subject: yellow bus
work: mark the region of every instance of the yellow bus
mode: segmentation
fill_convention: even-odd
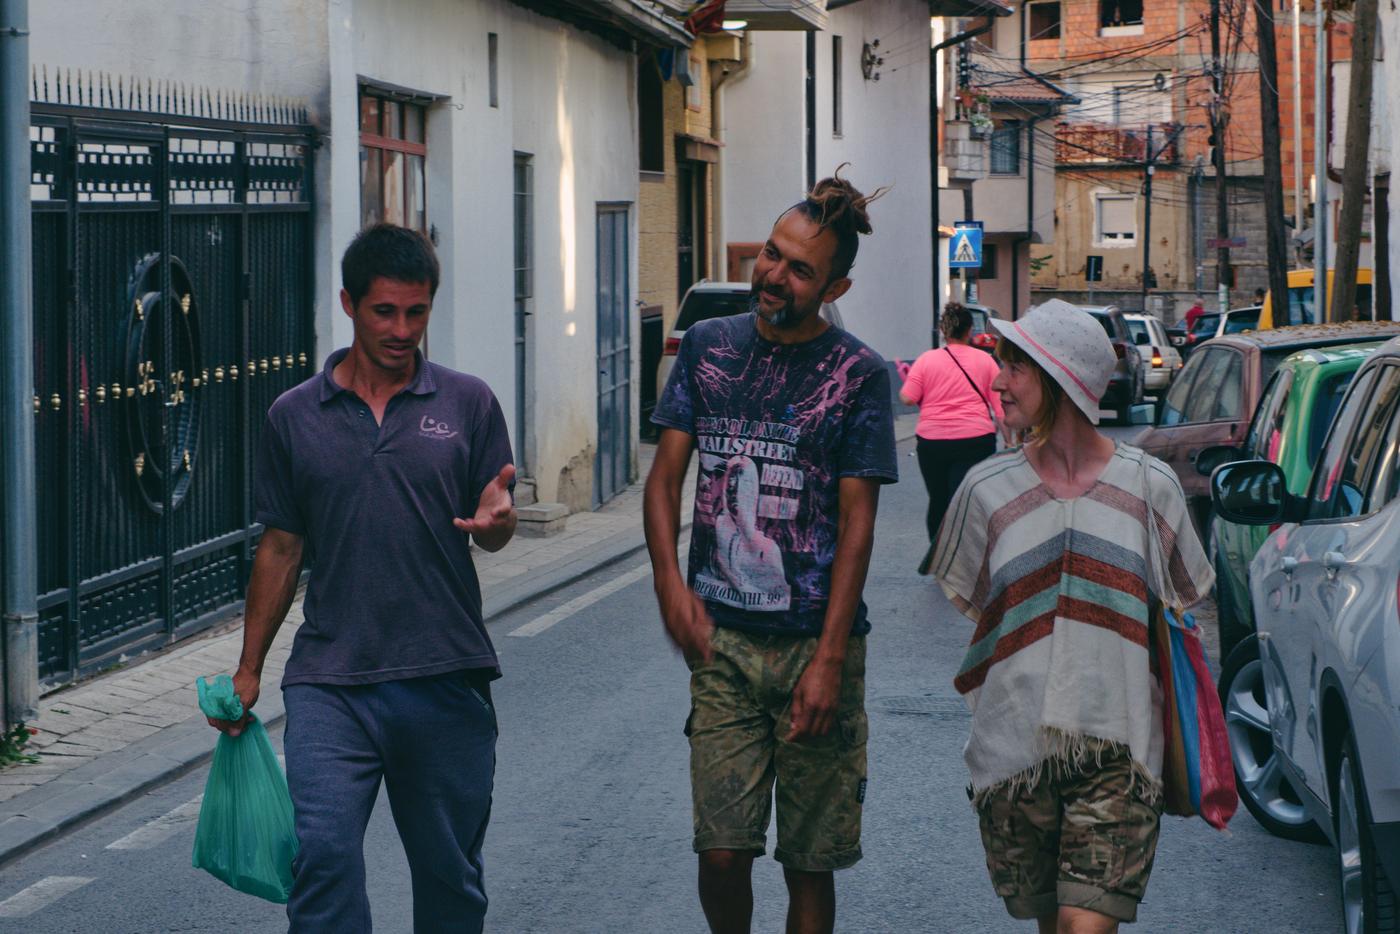
[[[1286,318],[1276,321],[1273,312],[1271,292],[1265,294],[1258,325],[1259,330],[1290,325],[1318,323],[1319,317],[1314,311],[1314,270],[1310,268],[1288,271],[1287,278],[1289,297]],[[1372,269],[1360,267],[1357,272],[1357,284],[1355,304],[1356,312],[1351,318],[1357,320],[1370,320],[1372,316]],[[1327,300],[1330,307],[1335,270],[1329,269],[1327,273]]]

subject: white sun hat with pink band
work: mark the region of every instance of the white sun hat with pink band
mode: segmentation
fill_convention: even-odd
[[[1023,351],[1052,377],[1093,424],[1098,424],[1100,401],[1117,366],[1117,355],[1105,330],[1091,314],[1063,300],[1051,299],[1037,306],[1017,321],[1005,321],[993,318],[989,321],[1002,335]]]

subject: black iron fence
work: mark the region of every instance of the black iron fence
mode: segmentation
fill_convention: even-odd
[[[313,323],[312,134],[303,115],[291,106],[157,86],[126,86],[89,78],[50,83],[36,83],[31,133],[34,282],[36,462],[39,494],[39,676],[49,686],[193,633],[220,619],[241,601],[259,530],[251,517],[251,457],[266,410],[277,395],[309,376],[315,364]]]

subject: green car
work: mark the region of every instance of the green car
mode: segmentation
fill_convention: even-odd
[[[1260,398],[1243,445],[1207,448],[1197,457],[1197,470],[1208,476],[1219,464],[1242,459],[1266,459],[1281,466],[1290,493],[1305,496],[1312,471],[1331,423],[1353,374],[1381,342],[1369,342],[1301,350],[1284,359],[1273,373]],[[1214,517],[1210,533],[1217,576],[1216,593],[1222,661],[1235,646],[1255,631],[1247,577],[1249,564],[1272,529],[1233,524]]]

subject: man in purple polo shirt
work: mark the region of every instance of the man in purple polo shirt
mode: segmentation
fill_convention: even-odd
[[[283,744],[300,848],[288,910],[292,932],[363,932],[371,929],[363,853],[363,836],[383,779],[412,873],[415,932],[481,931],[487,903],[482,882],[482,852],[494,777],[496,721],[489,685],[500,669],[482,617],[480,588],[468,542],[493,552],[507,545],[517,525],[511,492],[515,475],[503,412],[483,381],[426,361],[417,349],[428,322],[440,272],[433,248],[423,235],[381,223],[361,231],[343,255],[341,304],[353,323],[353,343],[331,355],[321,373],[282,395],[270,408],[258,451],[255,479],[255,518],[265,526],[248,587],[242,656],[233,682],[246,710],[257,702],[264,659],[295,594],[304,552],[314,556],[304,613],[282,681],[287,717]],[[210,723],[235,736],[241,731],[245,721]]]

